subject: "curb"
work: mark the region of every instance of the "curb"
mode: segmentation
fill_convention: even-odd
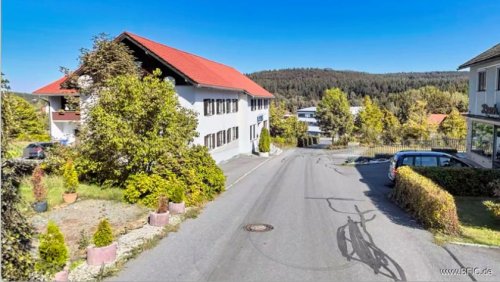
[[[493,246],[481,244],[471,243],[457,242],[453,242],[454,241],[450,242],[447,243],[451,244],[464,246],[475,247],[476,247],[492,249],[500,249],[500,246]]]

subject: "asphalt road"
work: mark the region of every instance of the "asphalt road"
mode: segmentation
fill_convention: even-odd
[[[387,164],[382,164],[353,167],[339,165],[343,159],[326,151],[314,149],[295,149],[273,158],[234,185],[217,199],[208,205],[198,218],[184,222],[178,232],[172,233],[154,248],[143,253],[128,263],[119,274],[111,279],[117,281],[209,281],[310,281],[439,280],[472,280],[468,275],[442,276],[440,269],[455,269],[459,267],[458,257],[454,258],[444,248],[433,243],[432,235],[423,229],[386,197],[391,188],[386,186]],[[249,232],[244,229],[245,225],[256,223],[270,224],[275,228],[267,232]],[[467,254],[469,262],[479,261],[488,264],[488,260],[474,260],[474,251]],[[489,265],[472,265],[478,267],[496,267]],[[484,278],[491,279],[498,276]]]

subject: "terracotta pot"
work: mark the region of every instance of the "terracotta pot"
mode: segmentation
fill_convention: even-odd
[[[103,247],[97,247],[91,246],[87,248],[87,264],[97,266],[95,265],[100,265],[113,262],[116,258],[117,254],[117,243],[113,242],[111,245]]]
[[[76,193],[63,193],[63,199],[65,203],[73,203],[77,200],[78,194]]]
[[[40,202],[35,202],[33,205],[34,210],[39,213],[41,213],[47,211],[48,207],[47,200]]]
[[[185,203],[183,202],[179,203],[169,202],[169,210],[171,213],[172,214],[181,214],[185,212]]]
[[[168,210],[166,213],[162,213],[152,212],[149,214],[149,224],[153,226],[161,227],[166,225],[169,224],[169,220],[170,214]]]
[[[69,271],[65,269],[66,270],[61,271],[56,273],[54,277],[54,281],[59,282],[65,282],[69,281],[68,276],[69,278]]]

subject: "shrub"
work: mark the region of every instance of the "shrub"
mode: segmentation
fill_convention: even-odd
[[[270,152],[270,137],[268,129],[264,127],[261,132],[261,135],[259,141],[259,151],[262,152]]]
[[[16,168],[12,163],[5,162],[2,164],[1,177],[1,249],[1,270],[2,278],[6,281],[26,281],[30,280],[30,276],[33,272],[33,260],[30,252],[31,248],[31,241],[34,233],[33,228],[29,223],[24,214],[19,211],[21,201],[19,175],[15,174]]]
[[[442,231],[449,234],[457,234],[459,231],[459,223],[455,204],[453,196],[444,190],[434,182],[412,170],[410,167],[402,167],[397,170],[396,184],[391,197],[403,208],[412,213],[424,226]]]
[[[168,180],[169,185],[168,186],[168,191],[169,197],[173,203],[180,203],[184,201],[185,199],[185,183],[179,179],[174,175],[171,175]]]
[[[67,193],[75,193],[79,184],[78,179],[78,175],[76,171],[72,161],[68,160],[64,166],[63,173],[63,182],[66,194]]]
[[[304,147],[304,144],[303,139],[304,138],[300,137],[298,138],[297,139],[297,147]]]
[[[492,212],[494,216],[500,219],[500,202],[498,201],[484,201],[483,203],[487,208],[488,210]]]
[[[158,199],[161,196],[167,196],[168,190],[169,182],[161,176],[157,174],[152,174],[150,175],[142,173],[141,174],[131,175],[126,182],[126,187],[124,195],[125,200],[131,203],[139,203],[145,205],[146,207],[153,208],[157,205]]]
[[[500,171],[491,169],[467,168],[447,168],[425,167],[414,168],[415,171],[424,176],[429,178],[451,194],[457,196],[484,196],[489,197],[494,196],[495,181],[500,178]]]
[[[93,242],[96,247],[102,247],[109,246],[113,241],[114,240],[112,230],[108,220],[106,219],[102,219],[104,220],[101,220],[96,231],[93,236]]]
[[[40,166],[38,166],[34,169],[31,180],[32,184],[34,197],[36,202],[41,202],[45,200],[47,195],[47,190],[43,182],[44,171],[43,170]]]
[[[156,212],[159,213],[166,213],[168,211],[168,207],[167,202],[168,204],[168,198],[162,195],[158,199],[158,204]]]
[[[311,136],[309,136],[308,139],[308,143],[309,145],[313,145],[314,143],[313,137]]]
[[[42,273],[51,275],[63,269],[68,259],[68,249],[65,244],[64,237],[57,225],[53,222],[49,221],[47,228],[47,233],[40,235],[39,255],[39,259],[36,265],[36,269]]]
[[[57,144],[50,148],[47,152],[46,157],[41,165],[44,170],[47,174],[51,174],[62,175],[65,164],[70,160],[74,160],[77,159],[77,152],[73,147],[60,145],[61,144]]]

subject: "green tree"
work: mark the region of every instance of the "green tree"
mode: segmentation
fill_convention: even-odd
[[[82,48],[79,58],[80,66],[75,72],[71,73],[65,68],[61,69],[69,76],[62,87],[73,89],[78,89],[80,94],[89,95],[99,95],[102,89],[107,83],[107,81],[121,75],[132,76],[140,76],[141,70],[139,66],[135,61],[136,58],[132,55],[133,52],[124,44],[111,38],[109,35],[102,33],[92,38],[93,44],[92,49]],[[79,83],[80,76],[83,79]]]
[[[367,143],[376,143],[382,133],[384,127],[383,120],[383,114],[381,109],[371,100],[369,96],[365,96],[364,98],[362,111],[360,111],[358,115],[360,126],[359,131],[362,137],[362,140]]]
[[[345,93],[338,88],[335,88],[326,90],[324,95],[317,107],[317,112],[316,117],[320,127],[323,132],[331,134],[333,138],[336,134],[340,137],[349,136],[353,129],[353,118],[350,112],[350,107]]]
[[[259,151],[262,152],[269,152],[270,150],[270,137],[268,129],[264,127],[261,132],[260,138],[259,141]]]
[[[453,109],[451,113],[447,117],[440,125],[439,131],[443,133],[446,137],[454,139],[462,139],[466,138],[467,132],[467,126],[465,118],[461,115],[457,109]]]
[[[39,259],[36,264],[36,269],[42,273],[51,275],[57,272],[62,270],[66,264],[68,259],[68,249],[65,243],[64,237],[59,228],[53,221],[49,221],[47,228],[47,233],[40,235],[39,255]]]
[[[428,114],[426,109],[427,103],[423,101],[418,100],[410,109],[409,118],[407,122],[403,126],[403,133],[405,139],[428,139],[430,135],[430,126],[427,121]]]
[[[285,124],[286,118],[285,120],[286,109],[284,104],[278,101],[275,103],[271,103],[269,110],[270,120],[270,134],[272,137],[283,136],[285,135],[286,128]]]
[[[195,113],[180,106],[172,84],[160,78],[161,72],[157,69],[153,75],[149,75],[141,79],[133,75],[119,76],[108,81],[107,87],[100,93],[99,98],[88,113],[87,119],[82,131],[81,154],[82,158],[80,163],[83,173],[97,182],[122,186],[130,174],[152,171],[160,158],[178,151],[183,151],[197,134],[196,130],[197,122]]]
[[[397,118],[393,113],[386,109],[384,109],[383,112],[383,129],[382,140],[386,143],[395,143],[400,141],[401,139],[401,124],[400,124],[398,119]]]

